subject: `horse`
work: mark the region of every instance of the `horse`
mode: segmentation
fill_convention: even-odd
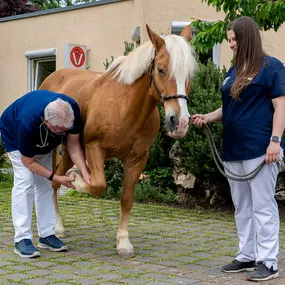
[[[197,66],[194,51],[190,44],[192,34],[190,26],[184,27],[180,35],[159,36],[146,24],[146,28],[150,41],[138,47],[126,56],[117,57],[104,73],[100,74],[91,71],[65,68],[55,71],[45,79],[40,88],[68,95],[76,100],[80,107],[84,129],[82,133],[82,144],[91,175],[91,184],[86,184],[82,178],[76,190],[94,195],[100,195],[106,187],[106,183],[104,175],[104,161],[113,158],[118,158],[122,161],[124,170],[123,187],[120,202],[120,216],[117,234],[117,252],[120,257],[131,257],[135,255],[134,247],[129,240],[128,222],[134,199],[134,189],[147,161],[149,150],[159,131],[160,123],[158,104],[163,102],[167,134],[174,138],[183,138],[189,129],[190,116],[187,105],[191,82]],[[64,176],[73,165],[67,151],[56,165],[54,164],[56,174]],[[60,184],[53,183],[55,205],[57,217],[56,233],[64,237],[64,230],[58,208],[57,194]],[[75,174],[78,179],[79,175],[75,170]]]

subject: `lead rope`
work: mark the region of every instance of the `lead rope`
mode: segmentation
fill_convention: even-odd
[[[247,181],[254,178],[260,171],[265,164],[266,164],[264,160],[260,165],[259,165],[252,171],[249,173],[244,175],[240,175],[232,172],[226,167],[221,159],[215,144],[212,133],[208,125],[204,125],[204,131],[206,135],[210,148],[213,158],[218,169],[223,176],[231,180],[240,182]],[[281,172],[285,171],[285,165],[283,161],[279,160],[277,164],[279,171],[280,172]],[[219,164],[219,163],[223,166],[226,171],[232,175],[227,174],[224,171]]]

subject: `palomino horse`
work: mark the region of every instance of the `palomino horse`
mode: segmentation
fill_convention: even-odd
[[[116,59],[107,71],[100,76],[90,71],[69,69],[58,70],[51,74],[43,83],[40,88],[66,94],[75,99],[80,106],[84,128],[83,143],[88,164],[91,174],[91,185],[85,184],[80,191],[96,195],[100,195],[106,187],[104,172],[104,160],[116,157],[122,160],[124,169],[124,179],[121,200],[120,220],[117,235],[117,253],[123,257],[130,257],[134,255],[134,249],[129,240],[128,227],[128,222],[134,198],[134,189],[147,161],[149,149],[159,131],[160,121],[157,105],[162,101],[164,102],[165,118],[168,135],[175,138],[183,138],[188,130],[190,115],[188,111],[187,104],[191,80],[196,67],[196,61],[189,43],[192,35],[190,26],[185,27],[182,31],[180,36],[174,35],[168,35],[163,38],[159,36],[146,26],[150,41],[137,48],[128,55]],[[56,174],[63,175],[74,165],[66,152],[56,169]],[[57,199],[56,198],[57,223],[63,231],[58,210]],[[52,184],[56,194],[60,185]]]

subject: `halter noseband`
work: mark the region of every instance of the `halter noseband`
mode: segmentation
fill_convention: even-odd
[[[150,85],[151,87],[152,82],[154,86],[156,91],[160,98],[162,102],[168,101],[168,100],[181,98],[186,100],[188,104],[189,100],[188,96],[180,94],[170,95],[168,96],[162,95],[161,91],[158,88],[156,83],[154,79],[154,63],[155,57],[154,57],[151,62],[150,69],[149,68],[150,81]]]

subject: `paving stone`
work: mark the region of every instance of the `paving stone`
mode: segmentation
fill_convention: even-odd
[[[73,269],[73,272],[80,275],[88,275],[93,276],[91,275],[97,274],[98,271],[86,268],[75,268],[77,269]]]
[[[163,261],[159,261],[155,263],[166,266],[176,267],[180,267],[182,265],[181,262],[173,260],[161,260]]]
[[[30,270],[32,269],[31,266],[24,264],[26,265],[14,265],[9,267],[13,270],[19,271]]]
[[[216,260],[202,260],[204,261],[199,261],[194,264],[196,264],[200,265],[215,266],[219,266],[224,264],[224,262]]]
[[[77,259],[70,257],[66,257],[66,256],[64,257],[57,258],[53,259],[59,262],[68,263],[73,263],[78,261]]]
[[[13,273],[11,274],[10,274],[2,276],[3,278],[15,280],[25,279],[28,278],[28,274],[20,273]]]
[[[121,280],[119,281],[121,281],[125,284],[134,285],[143,285],[148,284],[147,281],[148,280],[142,280],[138,278],[126,278]],[[166,284],[165,282],[164,284]]]
[[[59,282],[61,283],[56,283],[56,285],[72,285],[72,283],[65,283]],[[9,285],[10,285],[10,284],[9,283]],[[22,285],[22,284],[21,283],[21,285]]]
[[[180,257],[176,257],[174,258],[180,262],[189,262],[189,263],[196,260],[198,258],[191,256],[178,256]]]
[[[51,270],[45,269],[35,269],[37,270],[32,270],[32,274],[35,276],[42,276],[51,274]]]
[[[69,271],[73,270],[72,267],[73,266],[67,265],[57,265],[50,268],[52,270],[56,270]]]
[[[119,280],[121,279],[121,275],[114,273],[106,273],[102,274],[103,273],[97,275],[97,277],[101,279],[108,280],[108,281],[111,280]]]
[[[77,262],[73,262],[75,263],[73,265],[77,266],[88,267],[93,267],[96,265],[92,262],[86,261],[81,261]]]
[[[74,275],[72,274],[65,274],[57,273],[53,273],[51,277],[54,279],[58,280],[62,280],[67,279],[65,280],[72,279],[74,278]]]
[[[51,282],[51,280],[39,278],[36,278],[32,279],[24,280],[24,282],[25,282],[32,285],[45,285]]]
[[[11,282],[13,283],[10,282],[8,283],[4,283],[2,284],[9,285],[7,284],[12,285],[24,285],[21,283],[17,283]]]
[[[10,272],[7,270],[0,269],[0,275],[7,274]]]
[[[89,285],[98,284],[98,282],[99,282],[97,278],[96,278],[97,280],[89,278],[74,278],[73,282],[76,282],[76,284],[85,285]]]
[[[99,265],[101,266],[96,266],[97,271],[98,270],[111,271],[117,271],[121,268],[119,266],[109,265]]]
[[[179,284],[184,285],[193,284],[199,282],[199,280],[190,279],[190,278],[177,277],[174,277],[170,278],[165,280],[165,281],[171,284],[177,284],[177,285]]]
[[[12,265],[14,263],[7,261],[0,261],[0,267],[8,265]],[[0,256],[2,256],[1,253]]]
[[[36,266],[44,268],[51,267],[55,265],[56,265],[56,263],[47,261],[39,261],[35,263]]]
[[[151,285],[164,285],[173,284],[165,281],[161,282],[159,281],[155,281],[153,282],[148,283],[150,282],[148,282],[144,284]]]

